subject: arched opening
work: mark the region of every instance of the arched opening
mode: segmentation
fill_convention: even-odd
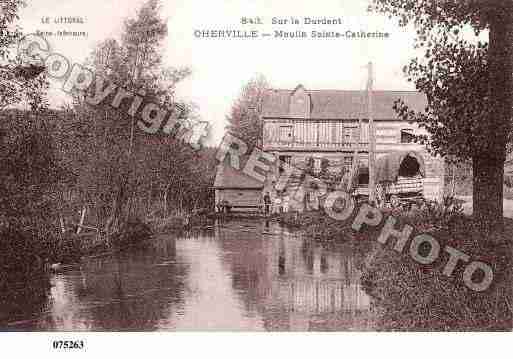
[[[418,161],[415,157],[408,155],[403,159],[403,160],[400,165],[398,175],[402,177],[413,177],[417,176],[420,172],[420,165]]]

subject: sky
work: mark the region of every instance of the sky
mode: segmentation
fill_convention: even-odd
[[[180,99],[197,103],[202,119],[211,123],[212,127],[211,145],[215,145],[222,137],[226,123],[225,118],[244,84],[257,74],[263,74],[273,88],[294,88],[300,83],[307,89],[319,89],[364,90],[367,79],[366,65],[370,60],[374,63],[375,88],[381,90],[413,90],[412,85],[405,80],[402,69],[415,54],[413,44],[415,32],[410,28],[399,28],[396,19],[389,19],[385,16],[366,12],[369,0],[162,0],[162,18],[167,19],[169,34],[164,44],[164,65],[176,67],[189,67],[193,74],[177,86],[177,94]],[[110,37],[119,39],[124,19],[134,16],[144,0],[28,0],[28,6],[22,10],[20,24],[25,32],[66,30],[87,32],[87,37],[64,38],[60,37],[49,38],[52,49],[79,63],[83,61],[98,42]],[[291,31],[300,30],[307,31],[378,31],[391,33],[389,39],[316,39],[312,38],[280,39],[273,36],[255,39],[208,39],[195,37],[194,30],[226,30],[256,30],[273,34],[275,30]],[[310,17],[342,18],[342,25],[272,25],[272,17],[283,19]],[[52,84],[51,101],[55,107],[69,100],[60,88],[59,84]],[[86,24],[53,24],[53,18],[72,16],[84,18]],[[241,17],[260,17],[264,25],[241,25]],[[42,17],[50,17],[51,24],[42,24]]]

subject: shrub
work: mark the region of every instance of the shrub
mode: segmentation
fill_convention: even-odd
[[[150,238],[152,237],[153,233],[149,225],[143,222],[139,219],[131,219],[122,226],[119,232],[111,236],[110,242],[111,246],[115,249],[121,251],[127,250],[133,248],[142,248],[146,247]]]
[[[52,246],[52,250],[49,257],[50,257],[51,262],[58,263],[73,263],[79,261],[84,253],[83,241],[81,237],[72,231],[68,231],[62,235],[59,239],[53,241]]]
[[[445,196],[441,202],[429,201],[424,202],[420,207],[417,206],[410,210],[405,210],[401,208],[397,208],[391,211],[391,214],[397,217],[403,218],[414,225],[419,231],[432,231],[438,229],[442,229],[451,232],[456,225],[465,219],[462,203],[458,200],[451,196]]]

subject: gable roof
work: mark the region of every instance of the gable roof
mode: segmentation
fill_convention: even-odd
[[[241,169],[239,170],[236,169],[229,164],[227,160],[217,166],[217,170],[213,188],[220,189],[263,189],[263,183],[251,177],[243,172],[243,163],[241,163]]]
[[[326,90],[305,90],[311,101],[311,119],[355,119],[367,117],[367,91]],[[427,100],[424,94],[413,91],[373,91],[373,106],[375,119],[396,119],[397,115],[393,108],[394,102],[399,99],[403,100],[412,109],[416,111],[424,111],[427,105]],[[273,89],[268,90],[264,98],[262,116],[266,118],[272,117],[283,118],[293,117],[289,115],[290,96],[302,85],[300,85],[293,90]]]

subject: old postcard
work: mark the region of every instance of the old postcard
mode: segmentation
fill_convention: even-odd
[[[510,332],[512,328],[513,184],[513,0],[323,0],[317,1],[139,0],[0,0],[0,332],[49,332],[51,352],[85,352],[88,332],[270,332],[447,332]]]

